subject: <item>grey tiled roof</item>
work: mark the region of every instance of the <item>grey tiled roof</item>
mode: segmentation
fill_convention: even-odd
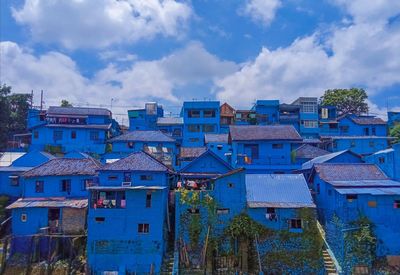
[[[216,143],[228,143],[228,134],[207,134],[207,132],[204,136],[205,140],[205,143],[211,143],[209,142]]]
[[[358,155],[349,150],[344,150],[336,152],[326,154],[321,156],[316,157],[306,162],[302,165],[302,169],[311,169],[314,164],[318,164],[327,162],[335,158],[336,157],[346,153],[352,154],[356,156],[358,156]],[[362,158],[359,155],[360,159]]]
[[[96,170],[102,167],[100,163],[92,158],[81,159],[71,158],[55,158],[24,173],[23,176],[26,177],[54,176],[69,175],[96,175]]]
[[[144,152],[140,151],[141,152],[135,152],[124,158],[119,160],[112,163],[107,164],[98,170],[126,171],[147,171],[162,172],[167,171],[170,169],[159,161]]]
[[[263,140],[271,140],[269,141],[278,140],[289,140],[302,141],[301,137],[294,127],[290,125],[270,125],[266,126],[250,125],[244,126],[230,126],[230,134],[233,141],[240,141]]]
[[[159,117],[157,120],[157,125],[179,125],[183,124],[183,118],[181,117]]]
[[[181,147],[179,157],[182,158],[196,158],[203,154],[203,153],[207,151],[207,148],[205,147]]]
[[[386,175],[374,164],[336,164],[327,163],[323,164],[314,164],[315,171],[319,174],[320,178],[327,182],[340,181],[345,181],[368,180],[384,180],[388,179]]]
[[[102,108],[79,107],[68,107],[50,106],[47,111],[48,116],[49,115],[92,115],[105,116],[109,116],[112,114],[111,113],[108,109]]]
[[[308,144],[304,144],[295,150],[296,154],[296,158],[303,158],[312,159],[320,156],[329,154],[330,152],[320,148]]]
[[[347,116],[355,123],[361,125],[386,125],[386,122],[380,118],[371,116]]]
[[[112,142],[125,141],[129,141],[136,142],[134,141],[151,142],[175,142],[175,139],[174,139],[160,131],[131,131],[121,135],[113,138],[108,141]]]

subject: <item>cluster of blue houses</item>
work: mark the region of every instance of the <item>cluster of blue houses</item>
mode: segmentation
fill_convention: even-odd
[[[388,134],[389,127],[397,122],[395,114],[390,114],[389,123],[375,116],[349,114],[339,115],[334,106],[320,106],[317,98],[302,97],[288,105],[275,100],[257,100],[252,109],[236,110],[228,104],[215,101],[184,101],[179,117],[166,117],[162,106],[154,102],[146,103],[144,108],[128,110],[129,130],[122,131],[109,110],[102,108],[50,107],[46,110],[31,109],[28,114],[28,128],[31,134],[31,144],[10,161],[0,165],[0,194],[8,197],[12,240],[10,254],[30,253],[35,243],[28,240],[39,236],[42,255],[48,255],[48,239],[55,236],[70,238],[86,236],[87,266],[89,274],[124,274],[172,272],[176,274],[181,270],[233,271],[275,273],[317,273],[332,272],[347,274],[366,268],[371,273],[373,262],[360,257],[347,258],[346,232],[357,232],[366,228],[354,226],[354,222],[362,218],[368,220],[376,242],[374,257],[387,259],[388,265],[400,265],[400,161],[400,144],[394,144]],[[242,233],[234,235],[237,220],[241,223],[252,221]],[[292,266],[282,252],[304,261],[301,266]],[[305,259],[316,255],[315,261]],[[314,242],[318,236],[322,242]]]

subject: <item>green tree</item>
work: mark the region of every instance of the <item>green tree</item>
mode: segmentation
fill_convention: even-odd
[[[320,104],[323,106],[336,106],[339,115],[350,114],[348,113],[358,114],[367,113],[369,108],[366,101],[368,97],[364,89],[360,88],[353,88],[349,89],[338,89],[326,90],[323,95],[320,99]]]
[[[400,141],[400,124],[399,124],[395,126],[390,130],[390,136],[395,138],[396,139],[392,142],[394,143],[399,143]]]
[[[8,138],[8,129],[9,113],[8,96],[11,92],[11,87],[4,84],[0,87],[0,149],[4,149],[6,147]]]
[[[63,107],[73,107],[73,105],[68,101],[64,99],[61,101],[61,102],[60,106]]]

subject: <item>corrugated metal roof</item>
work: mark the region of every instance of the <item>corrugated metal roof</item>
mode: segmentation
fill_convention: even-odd
[[[47,111],[47,114],[50,115],[88,115],[107,116],[111,116],[111,111],[107,110],[109,109],[101,108],[80,107],[66,107],[54,106],[50,106]]]
[[[207,148],[205,147],[181,147],[179,157],[182,158],[196,158],[203,154],[203,153],[207,151]]]
[[[141,151],[133,153],[126,157],[111,163],[106,164],[103,168],[99,169],[100,170],[127,171],[147,171],[162,172],[170,170],[168,167],[148,154]]]
[[[157,120],[157,125],[182,125],[183,123],[183,118],[181,117],[159,117]]]
[[[96,175],[96,170],[100,168],[101,164],[97,161],[92,158],[79,158],[81,159],[73,158],[55,158],[24,173],[23,176],[26,177],[52,176],[71,175]]]
[[[49,207],[64,208],[86,208],[88,204],[88,199],[71,199],[63,197],[56,197],[52,198],[50,197],[48,198],[21,198],[16,201],[10,205],[6,207],[6,209],[29,208],[45,208]]]
[[[250,208],[268,207],[287,208],[316,207],[312,200],[311,194],[307,184],[302,174],[246,174],[246,191],[247,203]]]
[[[0,152],[0,167],[4,167],[9,166],[13,163],[12,162],[26,154],[25,152]]]
[[[394,149],[392,148],[388,148],[390,149],[386,149],[375,152],[373,155],[382,154],[394,152]]]
[[[379,195],[400,195],[400,188],[394,187],[389,187],[387,188],[335,188],[335,190],[341,194],[360,194]]]
[[[214,143],[212,142],[219,143],[228,143],[228,134],[207,134],[207,132],[204,136],[205,139],[205,143]]]
[[[270,140],[268,141],[277,140],[287,140],[302,141],[301,137],[294,127],[291,125],[269,125],[265,126],[255,125],[244,125],[242,126],[230,126],[230,135],[233,141],[240,141],[263,140]]]
[[[7,167],[0,167],[0,172],[24,172],[29,170],[33,168],[31,167],[23,167],[13,166],[9,166]]]
[[[307,169],[311,169],[314,164],[323,163],[324,163],[330,160],[347,152],[350,152],[350,150],[344,150],[342,151],[335,152],[333,153],[329,153],[315,158],[311,160],[306,162],[302,165],[302,169],[304,170]]]
[[[372,164],[361,163],[355,164],[346,164],[323,163],[314,165],[315,171],[319,174],[320,178],[327,182],[338,181],[348,181],[371,180],[387,180],[388,178],[376,165]]]
[[[107,130],[111,128],[112,124],[87,124],[83,125],[73,124],[47,124],[44,126],[51,128],[65,128],[88,129],[92,129]]]
[[[339,139],[394,139],[393,137],[385,136],[349,136],[337,136],[321,135],[321,139],[334,139],[332,140]]]
[[[400,182],[388,179],[384,180],[355,180],[339,181],[341,180],[335,181],[329,181],[330,184],[336,187],[385,187],[389,186],[394,187],[400,187]]]
[[[134,141],[153,142],[175,142],[175,139],[174,139],[160,131],[132,131],[113,138],[108,141],[112,142],[125,141],[129,141],[136,142]]]
[[[307,144],[304,144],[295,150],[296,154],[296,158],[305,158],[312,159],[321,156],[326,155],[331,153],[318,147]]]

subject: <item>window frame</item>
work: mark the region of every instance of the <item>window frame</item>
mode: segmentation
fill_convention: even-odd
[[[42,180],[36,180],[35,183],[35,193],[44,193],[44,181]]]
[[[138,226],[138,234],[149,234],[150,232],[150,224],[148,223],[139,223]]]

